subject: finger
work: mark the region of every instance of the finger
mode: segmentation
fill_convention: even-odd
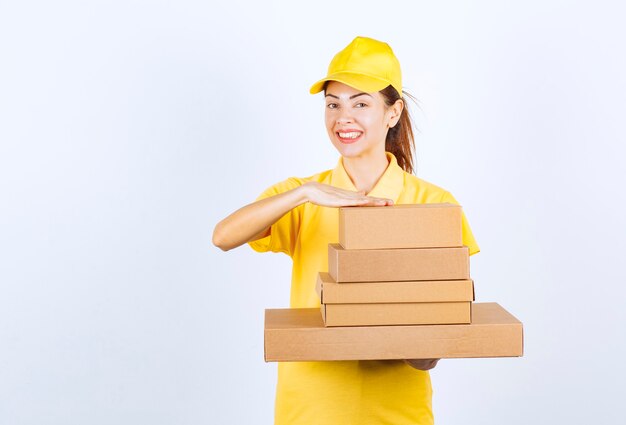
[[[437,364],[440,359],[404,359],[404,362],[413,367],[420,370],[429,370],[434,368]]]
[[[363,199],[353,199],[349,201],[353,203],[353,205],[357,205],[364,206],[372,205],[372,203],[370,200],[362,198]]]
[[[367,206],[369,202],[368,200],[360,198],[339,198],[334,200],[332,204],[338,207],[339,207],[348,206],[346,207],[355,206]]]
[[[438,361],[438,359],[430,359],[428,362],[427,368],[428,370],[432,369],[437,365]]]
[[[393,200],[387,198],[371,197],[367,197],[367,198],[377,202],[392,203],[393,203]]]
[[[368,198],[368,204],[371,205],[380,206],[384,206],[388,204],[388,200],[380,198]]]
[[[374,201],[369,200],[365,200],[365,201],[359,203],[359,205],[369,207],[378,207],[385,206],[383,205],[385,204]]]

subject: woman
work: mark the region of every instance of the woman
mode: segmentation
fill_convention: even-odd
[[[325,91],[325,120],[329,138],[341,156],[335,168],[304,178],[293,177],[269,187],[253,203],[243,207],[221,221],[214,230],[213,243],[225,251],[247,243],[258,252],[283,252],[292,258],[293,264],[290,304],[292,308],[319,308],[320,301],[315,291],[316,273],[327,270],[327,244],[338,242],[338,206],[382,206],[409,203],[457,203],[450,193],[411,174],[413,168],[412,153],[413,141],[410,118],[403,98],[400,65],[388,44],[370,38],[356,37],[349,45],[335,56],[329,67],[327,76],[310,87],[312,94]],[[352,361],[279,363],[275,411],[275,425],[322,424],[334,425],[355,424],[433,424],[431,383],[428,370],[436,365],[437,359],[417,359],[401,361]],[[473,254],[480,251],[463,214],[463,240]]]

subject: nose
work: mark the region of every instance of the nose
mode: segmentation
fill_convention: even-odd
[[[342,124],[352,123],[353,122],[353,118],[348,108],[343,108],[339,113],[337,117],[337,124],[343,125]]]

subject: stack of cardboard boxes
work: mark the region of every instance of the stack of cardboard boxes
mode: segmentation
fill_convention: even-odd
[[[469,274],[469,252],[462,242],[462,222],[461,207],[451,204],[411,204],[380,208],[341,208],[339,214],[339,244],[330,244],[328,250],[328,273],[319,273],[316,288],[321,300],[321,311],[325,326],[411,325],[432,324],[456,324],[471,323],[471,304],[474,299],[473,284]]]
[[[321,299],[321,315],[319,309],[267,309],[265,316],[265,361],[280,361],[370,360],[521,356],[523,352],[523,324],[496,303],[474,303],[473,283],[469,274],[469,253],[462,240],[462,207],[451,204],[407,204],[382,207],[352,207],[339,209],[339,244],[329,244],[328,272],[319,272],[316,289]]]

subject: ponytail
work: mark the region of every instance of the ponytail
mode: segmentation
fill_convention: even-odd
[[[407,103],[393,86],[389,85],[384,89],[380,91],[388,107],[392,105],[399,99],[403,100],[404,106],[400,118],[397,124],[388,130],[385,143],[385,150],[393,154],[396,158],[399,166],[404,169],[407,173],[412,174],[415,170],[415,166],[413,160],[413,153],[415,149],[412,121],[409,112]],[[403,90],[403,94],[415,101],[415,98]]]

